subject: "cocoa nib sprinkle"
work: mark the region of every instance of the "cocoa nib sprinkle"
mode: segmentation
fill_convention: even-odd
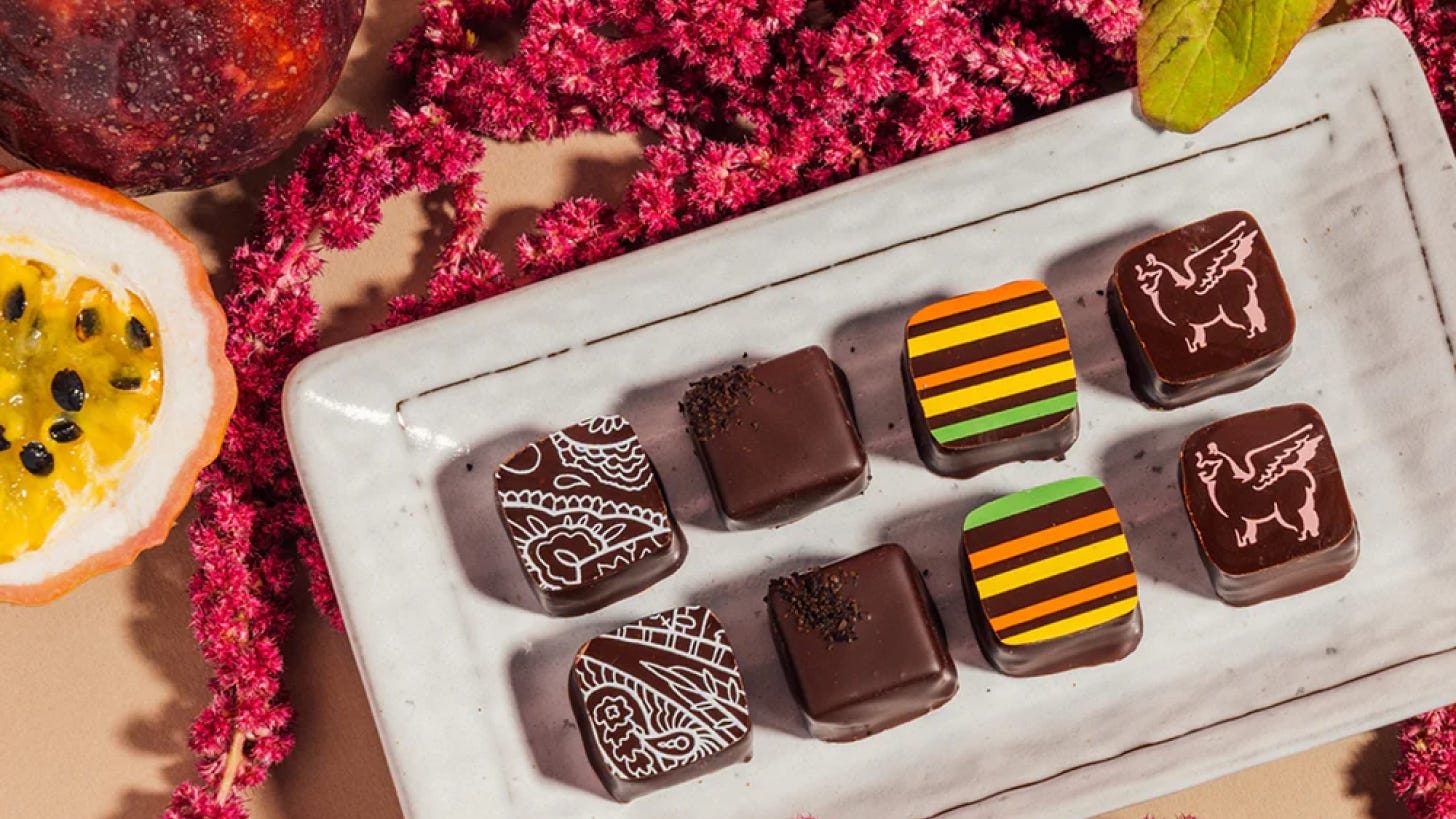
[[[691,382],[679,408],[685,417],[694,436],[700,440],[705,440],[724,430],[737,421],[736,414],[739,405],[750,400],[753,389],[761,383],[749,368],[742,365],[736,365],[727,371]]]
[[[852,642],[856,639],[855,624],[866,618],[858,603],[849,596],[849,587],[857,580],[857,573],[852,572],[813,570],[775,579],[770,582],[770,594],[777,594],[785,600],[801,631],[820,634],[829,645]]]

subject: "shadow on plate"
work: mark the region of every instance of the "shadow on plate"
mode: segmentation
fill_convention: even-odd
[[[1121,516],[1139,577],[1176,587],[1196,596],[1216,599],[1204,567],[1198,555],[1198,548],[1188,521],[1178,479],[1180,449],[1187,436],[1208,420],[1200,416],[1179,423],[1134,434],[1110,443],[1101,454],[1097,475],[1106,485]]]
[[[489,597],[525,609],[539,612],[540,608],[510,544],[496,507],[494,479],[495,468],[521,448],[547,434],[548,430],[532,428],[517,428],[503,435],[473,444],[442,467],[435,477],[435,489],[451,543],[462,570],[472,586]]]
[[[1137,402],[1132,392],[1126,366],[1108,315],[1106,289],[1115,262],[1130,247],[1164,230],[1162,226],[1143,222],[1114,235],[1073,249],[1049,263],[1040,276],[1051,290],[1063,313],[1072,347],[1080,388],[1088,386]]]
[[[737,364],[751,364],[769,357],[739,350],[704,368],[636,387],[627,391],[611,411],[621,415],[631,422],[658,472],[675,519],[686,529],[692,527],[720,533],[726,530],[715,503],[711,490],[678,406],[691,381],[719,373]],[[691,547],[691,532],[687,532]]]
[[[873,456],[888,457],[909,463],[920,464],[908,415],[901,361],[906,320],[920,307],[953,294],[936,293],[913,301],[890,304],[874,311],[849,318],[834,329],[828,348],[830,356],[845,374],[853,400],[856,421],[867,451]]]
[[[686,598],[713,610],[724,624],[737,655],[749,698],[752,718],[756,727],[778,731],[795,737],[808,738],[809,734],[802,715],[790,691],[774,645],[765,602],[769,582],[773,579],[833,562],[843,556],[816,550],[801,557],[780,559],[765,555],[758,567],[730,579],[703,585],[691,591]]]
[[[881,542],[895,542],[903,546],[919,568],[944,625],[951,655],[958,663],[962,688],[975,685],[965,677],[968,667],[992,674],[997,674],[985,659],[971,626],[960,570],[962,525],[967,514],[973,509],[998,497],[994,494],[966,492],[955,501],[900,514],[881,531]]]
[[[1391,775],[1400,754],[1399,726],[1391,725],[1373,732],[1369,741],[1362,745],[1346,771],[1346,793],[1364,802],[1364,809],[1371,819],[1409,819],[1410,814],[1395,796],[1391,784]]]

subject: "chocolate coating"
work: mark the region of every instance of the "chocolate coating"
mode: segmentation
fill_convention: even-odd
[[[1324,420],[1313,407],[1299,403],[1257,411],[1214,422],[1192,433],[1181,452],[1180,479],[1187,512],[1199,544],[1200,553],[1218,595],[1230,604],[1243,606],[1302,592],[1342,578],[1355,566],[1359,552],[1358,529]]]
[[[1079,420],[1075,370],[1063,318],[1049,290],[1038,281],[1015,281],[999,287],[942,300],[920,309],[907,321],[902,369],[912,429],[920,457],[932,471],[952,477],[969,477],[1002,463],[1060,457],[1077,440]]]
[[[793,696],[801,707],[811,734],[823,741],[840,742],[858,740],[921,716],[948,702],[959,688],[956,668],[947,648],[943,627],[919,572],[902,547],[888,543],[804,574],[771,582],[767,599],[771,631]],[[836,578],[843,599],[829,598],[812,607],[794,599],[806,574]],[[815,622],[818,605],[853,613],[845,617],[850,634],[847,638],[835,617],[829,628]]]
[[[681,405],[722,517],[730,529],[776,526],[793,521],[819,508],[862,493],[869,479],[868,460],[855,424],[843,376],[821,347],[808,347],[742,370],[737,369],[693,383]]]
[[[1109,312],[1126,359],[1134,391],[1145,401],[1163,409],[1183,406],[1216,395],[1246,388],[1271,374],[1290,355],[1296,321],[1282,277],[1262,229],[1249,213],[1232,210],[1157,236],[1129,250],[1117,262],[1109,286]]]
[[[967,516],[962,535],[962,579],[971,621],[984,654],[994,667],[1011,676],[1041,675],[1119,660],[1133,651],[1141,640],[1142,624],[1136,573],[1117,511],[1104,486],[1094,478],[1073,478],[1016,493],[978,507]]]
[[[589,760],[610,795],[622,803],[651,791],[696,778],[751,758],[751,723],[746,695],[735,654],[719,619],[705,607],[689,606],[655,614],[588,641],[578,652],[570,672],[569,697]]]
[[[495,471],[497,507],[521,566],[544,611],[555,616],[571,616],[593,611],[644,589],[677,569],[686,555],[686,542],[670,511],[657,474],[630,424],[619,416],[597,416],[528,444]]]

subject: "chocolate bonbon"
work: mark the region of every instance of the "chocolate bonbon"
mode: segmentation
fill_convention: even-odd
[[[593,611],[640,590],[673,572],[684,559],[686,544],[671,513],[652,464],[630,424],[619,415],[597,416],[549,435],[525,447],[496,469],[497,506],[517,557],[544,610],[558,617]]]
[[[1006,496],[976,508],[965,519],[962,536],[962,574],[970,617],[985,656],[996,668],[1012,676],[1038,675],[1118,660],[1135,650],[1143,631],[1136,574],[1118,513],[1102,482],[1086,477],[1063,480]]]
[[[958,688],[956,668],[947,650],[942,624],[917,569],[902,547],[888,543],[821,568],[772,580],[767,598],[771,629],[789,685],[814,737],[837,742],[857,740],[921,716],[951,700]]]
[[[844,379],[822,348],[809,347],[748,367],[740,365],[722,373],[693,382],[680,404],[720,511],[728,527],[737,529],[780,525],[796,519],[816,509],[863,492],[868,480],[868,460],[855,424]]]
[[[1247,605],[1300,592],[1340,579],[1354,567],[1359,555],[1358,531],[1326,424],[1318,412],[1306,404],[1295,404],[1251,412],[1209,424],[1190,435],[1182,450],[1180,475],[1186,508],[1213,585],[1223,600],[1235,605]]]
[[[907,321],[903,365],[913,431],[921,459],[936,472],[957,477],[969,476],[1004,462],[1050,458],[1062,455],[1077,438],[1078,424],[1076,375],[1061,311],[1046,286],[1035,281],[1017,281],[989,290],[946,299],[920,309]]]
[[[1129,250],[1117,262],[1109,287],[1109,311],[1127,362],[1134,390],[1148,403],[1167,408],[1182,406],[1218,394],[1246,388],[1272,373],[1290,355],[1296,320],[1275,258],[1259,224],[1246,212],[1232,210],[1157,236]]]
[[[649,791],[686,781],[748,759],[751,755],[751,722],[746,695],[736,656],[720,621],[709,609],[691,605],[652,615],[588,641],[578,652],[570,671],[569,696],[588,757],[610,796],[624,802]]]

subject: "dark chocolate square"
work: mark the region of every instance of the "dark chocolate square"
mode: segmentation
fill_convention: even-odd
[[[1109,288],[1110,312],[1124,351],[1135,391],[1148,403],[1168,408],[1186,405],[1214,395],[1244,389],[1272,373],[1290,355],[1296,321],[1280,271],[1262,229],[1249,213],[1232,210],[1160,235],[1129,250],[1117,262]]]
[[[942,624],[916,567],[901,546],[889,543],[820,568],[771,581],[767,600],[772,632],[792,693],[802,709],[811,733],[819,739],[836,742],[858,740],[924,715],[949,701],[959,688],[955,665],[947,650]]]
[[[811,511],[861,493],[868,482],[868,460],[855,424],[844,378],[824,351],[815,345],[748,367],[740,367],[693,382],[681,405],[720,511],[728,527],[736,529],[780,525],[802,517]]]
[[[1190,436],[1182,449],[1180,475],[1186,508],[1215,590],[1226,602],[1243,606],[1297,593],[1340,579],[1352,569],[1359,555],[1358,531],[1326,424],[1313,406],[1294,404],[1251,412],[1205,425]]]
[[[921,458],[934,472],[965,478],[1001,463],[1059,457],[1074,443],[1078,433],[1078,399],[1075,368],[1062,315],[1047,286],[1035,281],[1015,281],[993,289],[942,300],[920,309],[907,321],[903,367],[912,427]]]
[[[515,553],[544,610],[555,616],[568,616],[593,611],[639,591],[672,573],[684,560],[686,544],[668,506],[656,472],[630,424],[618,415],[595,417],[546,436],[523,448],[498,468],[495,475],[498,508]]]
[[[588,641],[578,652],[570,673],[569,695],[587,755],[609,794],[624,802],[650,791],[690,780],[751,758],[751,722],[745,690],[734,651],[718,618],[707,608],[691,605],[655,614]]]
[[[1117,509],[1103,484],[1094,478],[1080,476],[1001,497],[972,511],[964,522],[962,540],[962,573],[970,618],[986,658],[998,669],[1011,676],[1031,676],[1119,660],[1133,651],[1141,640],[1142,626],[1136,573]]]

